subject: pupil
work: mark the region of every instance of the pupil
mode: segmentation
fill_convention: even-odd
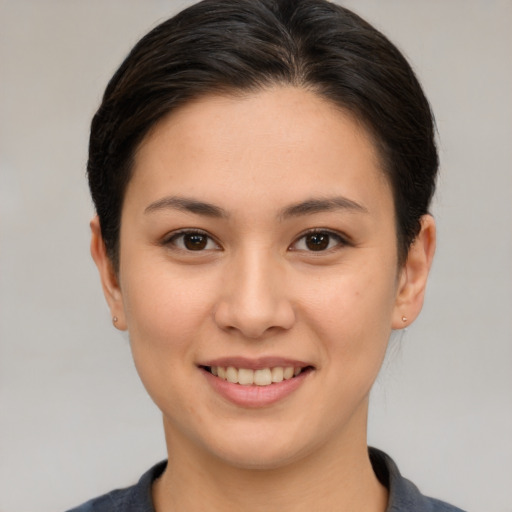
[[[313,251],[318,251],[323,250],[327,248],[329,244],[329,235],[324,233],[315,233],[307,236],[306,239],[306,244],[309,249]]]
[[[207,244],[207,237],[203,235],[199,234],[188,234],[184,236],[184,244],[187,249],[192,250],[201,250],[205,248]]]

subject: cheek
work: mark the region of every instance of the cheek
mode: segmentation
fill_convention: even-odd
[[[395,299],[395,272],[387,272],[372,263],[355,269],[341,269],[333,274],[310,284],[303,294],[305,298],[304,309],[310,312],[305,316],[321,342],[326,359],[338,358],[352,368],[367,365],[378,366],[385,352],[390,333]]]
[[[164,268],[162,272],[158,272],[158,266],[154,265],[152,270],[136,272],[132,271],[123,288],[123,298],[128,328],[134,352],[148,350],[148,356],[158,358],[165,353],[182,351],[192,346],[191,341],[199,336],[206,320],[210,315],[212,299],[211,289],[214,285],[198,275],[194,279],[184,273],[173,272],[168,268]]]
[[[391,265],[379,269],[377,265],[369,263],[356,267],[340,267],[324,274],[319,274],[316,279],[309,279],[305,281],[300,293],[307,308],[315,311],[315,316],[320,317],[326,326],[335,326],[339,324],[367,326],[374,323],[389,320],[394,307],[395,299],[396,276],[394,271],[386,271]]]
[[[126,280],[123,290],[123,297],[132,353],[135,366],[142,382],[148,393],[159,408],[171,414],[175,410],[181,414],[186,410],[192,415],[194,406],[187,398],[187,391],[182,387],[190,381],[190,372],[195,369],[195,361],[200,345],[200,341],[210,337],[205,336],[211,309],[211,295],[203,280],[196,280],[173,274],[168,268],[163,273],[156,272],[154,266],[152,271],[130,272],[131,278]]]

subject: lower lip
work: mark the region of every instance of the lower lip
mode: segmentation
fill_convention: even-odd
[[[260,408],[272,405],[284,399],[296,390],[303,384],[305,379],[310,372],[309,370],[304,371],[297,376],[283,381],[266,386],[246,385],[234,384],[215,376],[207,371],[202,369],[202,371],[210,385],[224,398],[238,406],[250,408]]]

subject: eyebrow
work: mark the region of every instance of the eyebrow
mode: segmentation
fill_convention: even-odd
[[[337,197],[317,199],[313,198],[305,201],[290,205],[279,212],[278,217],[284,220],[291,217],[297,217],[305,215],[311,215],[324,212],[338,210],[346,210],[356,212],[368,213],[368,209],[359,203],[344,197],[338,196]],[[167,209],[171,209],[183,211],[214,218],[229,218],[228,212],[222,208],[213,204],[186,197],[169,196],[158,200],[147,206],[144,211],[145,214]]]
[[[209,217],[218,218],[228,218],[228,213],[223,209],[210,203],[197,200],[191,198],[183,197],[169,196],[155,201],[145,208],[144,213],[146,214],[161,210],[170,209],[179,210]]]
[[[367,208],[359,203],[344,197],[338,196],[337,197],[317,199],[313,198],[287,207],[280,212],[280,217],[284,219],[292,217],[296,217],[304,215],[309,215],[337,210],[347,210],[353,212],[369,213]]]

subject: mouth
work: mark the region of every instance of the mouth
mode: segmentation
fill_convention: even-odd
[[[214,376],[229,383],[244,386],[258,386],[263,387],[275,385],[287,380],[291,380],[298,377],[313,370],[313,366],[277,366],[254,369],[240,367],[211,365],[212,366],[201,365],[200,368]]]

